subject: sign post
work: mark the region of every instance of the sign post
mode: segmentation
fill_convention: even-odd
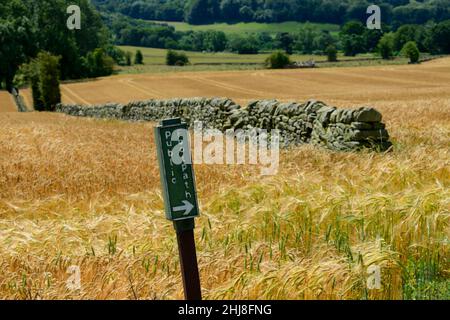
[[[186,300],[202,300],[201,291],[195,244],[194,233],[195,223],[194,219],[199,216],[199,210],[196,190],[195,179],[189,142],[189,136],[187,124],[181,122],[181,119],[172,119],[163,121],[155,129],[155,135],[162,187],[165,206],[166,218],[173,222],[177,237],[180,261],[185,297]]]

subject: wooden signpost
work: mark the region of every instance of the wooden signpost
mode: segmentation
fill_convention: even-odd
[[[181,119],[171,119],[162,121],[155,129],[155,135],[162,187],[165,206],[165,211],[167,219],[173,222],[177,236],[180,261],[185,297],[186,300],[202,300],[201,291],[194,236],[195,221],[195,217],[199,216],[199,210],[196,190],[195,179],[189,142],[189,137],[188,128],[186,123],[182,123]]]

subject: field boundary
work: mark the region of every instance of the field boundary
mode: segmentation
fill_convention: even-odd
[[[125,105],[113,103],[109,104],[88,106],[59,104],[55,111],[74,116],[113,119],[129,121],[158,121],[170,118],[182,118],[192,129],[199,123],[206,128],[219,130],[224,133],[230,130],[234,132],[260,130],[276,134],[282,147],[287,147],[305,144],[311,144],[338,151],[355,151],[363,149],[368,149],[376,151],[387,151],[392,147],[381,113],[372,108],[365,107],[354,110],[331,107],[320,101],[311,100],[305,103],[282,103],[276,100],[253,100],[245,109],[229,98],[175,98],[177,99],[161,100],[135,101]]]

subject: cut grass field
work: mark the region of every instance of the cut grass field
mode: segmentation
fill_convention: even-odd
[[[116,70],[118,74],[138,74],[161,73],[172,73],[189,72],[208,71],[212,72],[219,71],[248,70],[260,70],[265,69],[264,62],[271,53],[262,53],[251,55],[240,55],[235,53],[225,52],[216,53],[204,52],[196,52],[177,50],[186,54],[190,60],[190,65],[182,67],[165,66],[167,50],[163,49],[129,46],[119,46],[122,50],[134,53],[140,49],[144,57],[144,65],[120,66]],[[392,60],[383,60],[373,54],[360,54],[354,57],[347,57],[340,53],[338,54],[339,62],[327,62],[327,57],[322,55],[292,54],[290,59],[297,62],[312,60],[317,62],[318,67],[322,68],[327,67],[358,67],[369,66],[392,65],[404,65],[408,63],[408,59],[402,57],[398,57]]]
[[[272,23],[255,23],[257,22],[231,24],[225,23],[220,23],[204,25],[191,25],[187,23],[181,22],[151,21],[153,22],[167,24],[174,27],[178,31],[206,31],[210,30],[217,31],[222,31],[228,34],[241,34],[268,33],[273,35],[279,33],[285,32],[292,33],[297,33],[301,30],[307,28],[311,28],[315,30],[320,30],[329,31],[333,34],[337,34],[340,29],[339,25],[332,24],[310,23],[303,23],[291,21],[292,22]]]
[[[450,253],[448,249],[450,230],[450,59],[442,59],[418,66],[403,66],[316,70],[298,70],[186,74],[187,78],[176,75],[122,76],[63,86],[64,99],[83,99],[90,102],[118,99],[204,95],[229,96],[241,102],[255,98],[305,99],[314,98],[340,106],[373,105],[382,112],[394,145],[394,151],[386,154],[368,153],[341,153],[305,146],[281,152],[280,172],[275,176],[259,177],[259,168],[251,166],[195,166],[202,216],[197,220],[196,236],[201,280],[205,299],[450,299]],[[175,235],[171,223],[165,221],[153,133],[154,124],[73,118],[59,114],[35,113],[0,113],[0,297],[6,299],[164,299],[183,298]],[[73,265],[81,267],[81,289],[72,291],[67,287],[68,267]],[[380,267],[382,287],[373,290],[367,287],[369,266]]]
[[[191,64],[263,64],[265,60],[270,54],[265,53],[245,55],[227,52],[212,53],[208,52],[197,52],[177,50],[177,51],[185,53],[189,57]],[[163,49],[128,46],[119,46],[122,50],[130,52],[134,54],[138,49],[142,51],[144,58],[144,63],[152,65],[165,65],[167,50]],[[326,61],[326,56],[314,55],[303,55],[295,54],[290,57],[294,61],[299,61],[313,59],[317,61]]]

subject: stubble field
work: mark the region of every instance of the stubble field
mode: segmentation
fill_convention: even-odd
[[[300,100],[315,99],[344,106],[355,104],[369,104],[377,106],[381,101],[406,101],[435,98],[435,97],[448,99],[450,95],[450,58],[433,61],[416,66],[384,66],[355,68],[351,67],[314,69],[238,71],[210,72],[184,72],[164,74],[144,74],[122,75],[104,78],[93,81],[66,84],[62,86],[63,103],[95,104],[110,102],[126,103],[132,100],[156,99],[176,97],[229,97],[243,104],[253,99],[261,99]],[[31,90],[22,90],[29,105],[31,101]]]
[[[12,112],[16,111],[16,109],[12,96],[6,91],[0,91],[0,112]]]
[[[195,166],[202,216],[197,220],[196,236],[202,285],[205,299],[377,299],[450,298],[449,264],[450,206],[450,59],[443,59],[417,66],[346,68],[318,70],[203,73],[121,76],[63,86],[63,101],[82,103],[124,102],[152,98],[203,96],[227,96],[241,103],[257,98],[271,98],[303,100],[313,98],[340,106],[372,105],[382,112],[394,144],[394,151],[386,154],[363,153],[339,153],[308,146],[282,151],[279,174],[261,178],[259,168],[250,166]],[[31,299],[164,299],[183,298],[175,236],[171,224],[165,220],[151,123],[137,123],[73,118],[56,114],[37,114],[1,113],[0,119],[0,297]],[[82,286],[75,290],[67,285],[69,266],[79,266]],[[380,287],[367,286],[371,270],[380,270]]]

